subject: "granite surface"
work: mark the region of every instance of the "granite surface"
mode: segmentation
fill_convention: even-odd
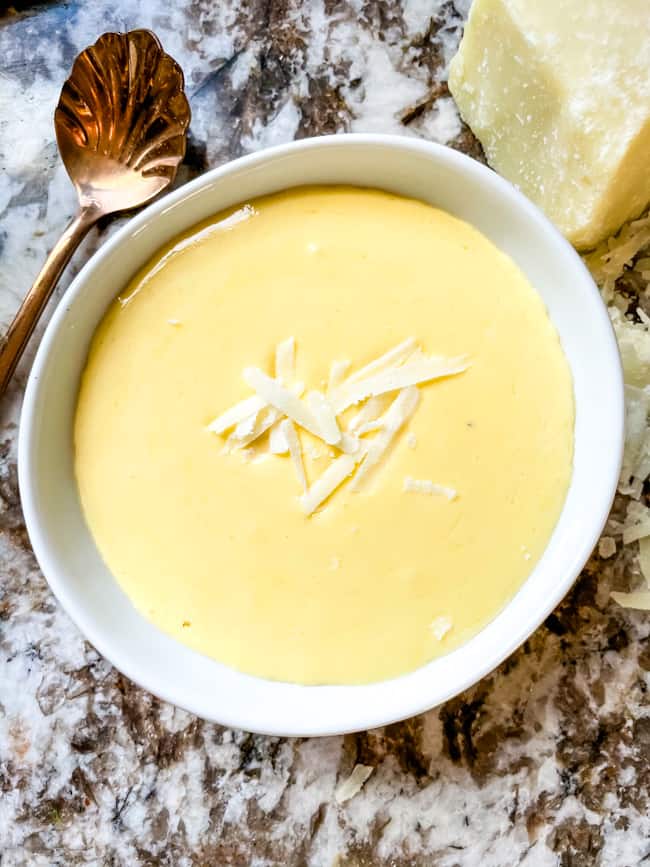
[[[606,560],[594,554],[573,592],[527,643],[495,672],[459,698],[408,722],[357,735],[309,740],[285,740],[229,731],[163,704],[125,679],[98,656],[55,602],[35,563],[25,531],[16,481],[15,452],[16,415],[29,362],[28,357],[3,408],[0,436],[0,865],[119,865],[341,867],[493,867],[562,865],[566,867],[631,867],[650,862],[650,777],[649,624],[647,615],[623,610],[607,599],[610,588],[626,589],[638,569],[635,546],[621,546]],[[74,197],[56,152],[51,119],[58,92],[75,54],[106,30],[151,26],[185,70],[193,113],[190,145],[179,183],[234,156],[297,137],[350,130],[396,132],[447,143],[481,159],[480,147],[459,120],[445,84],[445,70],[461,32],[467,0],[170,0],[72,0],[21,5],[0,13],[0,322],[5,325],[74,207]],[[333,794],[357,762],[375,769],[360,793],[341,805]],[[115,220],[91,235],[74,259],[61,288],[117,224]],[[613,522],[625,506],[621,497],[615,506]]]

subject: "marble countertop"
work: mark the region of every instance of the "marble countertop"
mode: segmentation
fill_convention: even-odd
[[[606,559],[594,554],[573,592],[526,644],[490,676],[452,702],[410,721],[351,736],[293,741],[229,731],[160,702],[124,678],[96,654],[55,602],[34,560],[25,531],[16,480],[15,443],[17,412],[29,362],[27,357],[4,406],[0,434],[0,865],[89,865],[203,867],[283,865],[287,867],[511,867],[632,867],[650,861],[650,703],[648,697],[650,647],[648,617],[616,607],[607,595],[637,569],[633,545]],[[297,137],[350,130],[396,132],[449,144],[481,159],[481,148],[459,119],[445,85],[446,67],[460,36],[469,0],[150,0],[71,0],[22,4],[0,14],[0,322],[5,326],[76,203],[56,151],[51,118],[58,92],[76,53],[105,31],[152,27],[185,71],[193,114],[190,144],[180,182],[240,154]],[[340,805],[333,794],[357,762],[374,768],[362,791]],[[120,221],[111,221],[88,239],[68,270],[61,289]]]

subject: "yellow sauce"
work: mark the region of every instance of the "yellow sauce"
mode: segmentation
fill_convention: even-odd
[[[96,334],[81,385],[75,428],[76,470],[84,512],[101,554],[133,604],[152,622],[182,642],[237,669],[269,678],[310,684],[370,682],[405,673],[465,641],[492,619],[522,584],[543,551],[561,511],[571,472],[573,433],[572,384],[568,365],[540,298],[515,265],[471,226],[423,203],[372,190],[328,187],[297,189],[251,202],[252,207],[217,215],[157,255],[112,305]],[[298,508],[300,489],[289,457],[268,455],[268,438],[259,443],[253,457],[223,451],[223,440],[205,429],[213,418],[251,393],[240,377],[244,366],[256,365],[272,375],[275,344],[293,335],[297,343],[297,377],[311,388],[321,388],[333,359],[350,359],[355,369],[412,335],[427,354],[471,357],[471,367],[463,374],[421,386],[421,404],[367,488],[355,494],[345,484],[310,518]],[[328,467],[331,449],[301,433],[310,484]],[[403,491],[405,475],[449,486],[459,493],[455,500]],[[439,617],[450,618],[452,629],[440,640],[430,626]]]

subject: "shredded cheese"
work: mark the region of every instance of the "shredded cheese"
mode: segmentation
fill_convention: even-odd
[[[387,352],[350,375],[347,381],[349,383],[357,382],[388,368],[396,366],[408,358],[416,347],[416,343],[415,338],[410,337],[405,340]]]
[[[256,395],[254,395],[236,404],[221,415],[216,418],[207,426],[207,430],[217,434],[221,434],[252,415],[256,415],[260,410],[266,406],[266,402]]]
[[[377,396],[388,392],[400,390],[436,379],[459,374],[467,369],[468,363],[465,357],[452,358],[432,357],[405,364],[400,367],[390,368],[366,379],[350,384],[349,380],[333,392],[330,398],[336,415],[371,396]]]
[[[627,593],[614,591],[609,595],[622,607],[643,610],[650,610],[650,590],[639,590]]]
[[[363,456],[360,449],[357,456],[344,454],[333,460],[323,473],[300,499],[300,503],[305,514],[310,515],[352,474],[358,462]]]
[[[450,618],[445,616],[439,616],[434,618],[429,627],[435,638],[440,642],[451,629],[453,624]]]
[[[645,537],[639,540],[639,565],[646,582],[648,589],[650,589],[650,537]]]
[[[633,496],[638,499],[641,493],[644,481],[650,471],[650,455],[649,451],[650,441],[648,434],[648,413],[650,409],[650,398],[644,390],[632,385],[625,385],[625,436],[624,451],[619,484],[619,492]]]
[[[285,419],[280,423],[280,427],[288,445],[290,456],[300,483],[304,494],[308,491],[308,486],[303,463],[301,443],[297,432],[290,419]]]
[[[411,492],[429,495],[440,495],[445,497],[451,501],[457,497],[457,492],[455,489],[441,485],[425,479],[424,480],[414,479],[407,475],[404,480],[403,490],[406,492]]]
[[[352,491],[359,491],[364,481],[380,461],[390,446],[396,435],[415,410],[418,404],[420,395],[417,387],[411,386],[400,392],[391,405],[385,415],[385,426],[366,447],[366,457],[356,474],[351,486]]]
[[[339,444],[341,440],[341,432],[338,425],[337,420],[331,405],[323,393],[319,391],[315,390],[308,393],[306,399],[308,405],[315,418],[320,429],[322,438],[329,444]]]
[[[604,559],[607,559],[613,556],[616,552],[616,542],[612,537],[604,536],[599,540],[598,550],[599,556]]]
[[[360,425],[356,432],[358,436],[362,436],[368,433],[371,433],[375,431],[383,429],[385,423],[383,418],[379,418],[372,421],[366,422],[364,424]]]
[[[269,450],[271,454],[280,455],[287,454],[289,451],[289,446],[284,431],[282,430],[281,423],[278,423],[273,426],[270,431],[269,444]]]
[[[341,435],[341,440],[338,446],[343,453],[347,454],[354,454],[359,450],[361,443],[356,435],[345,432]]]
[[[320,438],[325,438],[313,413],[299,398],[276,380],[272,378],[256,367],[246,367],[243,372],[244,381],[255,391],[260,398],[272,406],[279,412],[289,418],[301,427]]]
[[[233,434],[235,439],[243,441],[249,437],[254,432],[256,424],[257,414],[252,414],[242,421],[236,426]]]
[[[338,786],[335,792],[335,798],[338,804],[344,803],[359,793],[374,770],[373,767],[360,764],[356,764],[348,778]]]
[[[219,434],[232,430],[226,441],[226,451],[236,449],[245,454],[255,454],[248,446],[268,431],[270,454],[281,455],[289,453],[303,491],[300,501],[303,511],[310,516],[356,470],[350,489],[357,491],[386,454],[396,436],[415,410],[419,401],[418,384],[463,372],[468,365],[466,358],[425,357],[413,338],[409,338],[344,379],[350,365],[349,361],[335,361],[331,364],[327,395],[320,390],[309,391],[304,402],[300,399],[304,389],[303,383],[295,382],[295,339],[290,337],[275,346],[275,377],[271,377],[259,368],[251,366],[244,368],[243,379],[255,393],[224,412],[207,426],[210,431]],[[307,481],[298,426],[335,449],[329,451],[332,461],[310,488]],[[406,478],[405,490],[454,498],[456,491],[426,480]],[[345,430],[339,416],[354,404],[362,404]],[[311,447],[310,454],[313,460],[320,458],[321,452]],[[408,444],[413,447],[416,438],[409,433]]]
[[[611,301],[614,295],[614,289],[616,281],[632,264],[635,257],[643,250],[650,245],[650,214],[642,218],[625,225],[617,235],[600,244],[593,253],[589,254],[585,260],[592,273],[594,279],[601,287],[606,301]],[[643,275],[644,259],[636,263],[636,267]]]
[[[328,393],[338,387],[344,379],[350,367],[351,363],[349,360],[336,360],[331,363],[330,367],[328,385]]]
[[[634,322],[627,318],[616,307],[611,307],[609,311],[611,320],[615,331],[623,365],[626,384],[643,388],[650,383],[650,330],[646,322]]]
[[[251,430],[247,419],[239,424],[228,438],[226,442],[226,446],[227,450],[245,448],[254,442],[274,425],[282,416],[274,407],[266,407],[257,416],[254,424]]]
[[[628,504],[625,525],[623,531],[623,543],[628,544],[650,535],[650,509],[641,503],[632,499]]]
[[[650,511],[641,501],[644,487],[650,476],[650,428],[648,424],[650,411],[650,319],[642,307],[643,300],[650,296],[650,213],[625,225],[617,235],[600,244],[596,250],[584,258],[601,290],[604,300],[610,304],[608,309],[616,335],[624,371],[626,412],[624,453],[618,491],[631,498],[623,524],[610,518],[607,531],[612,534],[601,538],[599,545],[599,555],[605,558],[615,555],[617,547],[612,535],[622,533],[623,545],[629,545],[638,540],[638,563],[647,588],[636,589],[629,593],[611,592],[612,598],[623,607],[650,610]],[[639,303],[635,307],[635,317],[626,315],[629,306],[629,297],[615,291],[617,280],[628,275],[629,283],[637,289]]]
[[[358,433],[359,429],[364,427],[367,424],[376,421],[383,412],[384,408],[384,398],[380,397],[372,397],[366,401],[350,421],[347,429],[351,432]]]
[[[275,357],[275,375],[278,380],[286,386],[290,385],[295,376],[295,342],[294,337],[290,337],[277,345]]]

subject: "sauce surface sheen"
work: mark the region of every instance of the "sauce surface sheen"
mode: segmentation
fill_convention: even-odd
[[[268,678],[311,684],[372,682],[407,672],[466,641],[499,612],[521,585],[544,550],[562,508],[571,473],[573,438],[573,395],[569,368],[541,299],[514,263],[471,226],[426,204],[379,191],[341,187],[311,187],[282,192],[219,214],[162,250],[117,298],[96,333],[82,381],[75,424],[75,464],[83,509],[101,555],[135,606],[153,623],[182,642],[237,669]],[[345,484],[310,518],[301,513],[297,498],[301,492],[289,457],[268,455],[268,439],[260,442],[253,457],[223,451],[223,441],[205,429],[214,417],[251,393],[240,377],[244,367],[255,364],[272,375],[275,345],[291,335],[296,339],[296,375],[311,388],[322,388],[334,359],[350,359],[353,371],[411,335],[428,355],[469,356],[472,366],[463,374],[421,386],[420,406],[363,492],[353,493]],[[307,477],[312,483],[331,462],[330,448],[301,431]],[[456,489],[456,500],[403,491],[406,475]],[[430,626],[440,616],[453,625],[441,640]]]

